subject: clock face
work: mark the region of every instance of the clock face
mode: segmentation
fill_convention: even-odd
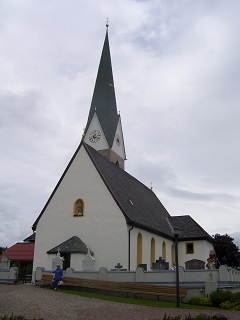
[[[89,138],[90,142],[95,143],[99,141],[101,137],[101,132],[97,130],[93,130],[89,135]]]
[[[117,146],[120,146],[121,142],[121,141],[120,137],[117,133],[115,139]]]

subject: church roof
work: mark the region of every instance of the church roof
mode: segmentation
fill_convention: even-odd
[[[198,240],[207,239],[211,242],[213,242],[213,240],[211,236],[193,219],[188,215],[184,215],[182,216],[171,216],[169,220],[173,228],[178,228],[180,232],[179,239],[179,240],[184,239],[185,241],[188,240]]]
[[[75,236],[72,237],[64,242],[46,252],[49,253],[58,253],[59,250],[61,254],[72,253],[80,253],[87,254],[88,250],[86,245],[79,237]]]
[[[210,241],[211,237],[189,216],[181,216],[171,217],[168,212],[153,191],[125,171],[120,168],[87,144],[83,143],[87,151],[98,171],[108,188],[124,215],[128,224],[135,226],[170,239],[173,239],[173,230],[176,226],[180,231],[179,240],[196,239],[205,239]]]
[[[35,242],[35,238],[36,234],[34,232],[33,234],[29,236],[25,239],[22,241],[27,242]]]
[[[90,109],[87,124],[85,129],[85,133],[86,133],[93,117],[94,113],[96,112],[100,123],[103,130],[106,138],[110,147],[112,146],[114,139],[119,118],[117,111],[114,83],[113,77],[111,60],[109,42],[108,35],[107,31],[106,34],[101,57],[97,76],[93,95]]]

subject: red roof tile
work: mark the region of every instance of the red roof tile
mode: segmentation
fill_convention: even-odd
[[[28,262],[32,263],[33,262],[34,250],[34,243],[16,243],[16,244],[9,248],[2,254],[7,254],[8,258],[12,261],[10,262]],[[1,259],[1,255],[0,257]]]

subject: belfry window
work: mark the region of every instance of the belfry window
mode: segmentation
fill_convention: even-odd
[[[73,215],[76,216],[83,216],[84,214],[84,203],[82,199],[77,199],[74,204],[73,209]]]

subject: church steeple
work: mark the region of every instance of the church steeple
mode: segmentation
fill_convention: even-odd
[[[126,158],[123,138],[121,122],[120,116],[117,111],[117,108],[111,60],[108,33],[108,23],[101,57],[98,71],[93,95],[90,109],[86,127],[84,134],[84,141],[106,156],[112,161],[119,164],[120,167],[124,168],[124,161]]]

